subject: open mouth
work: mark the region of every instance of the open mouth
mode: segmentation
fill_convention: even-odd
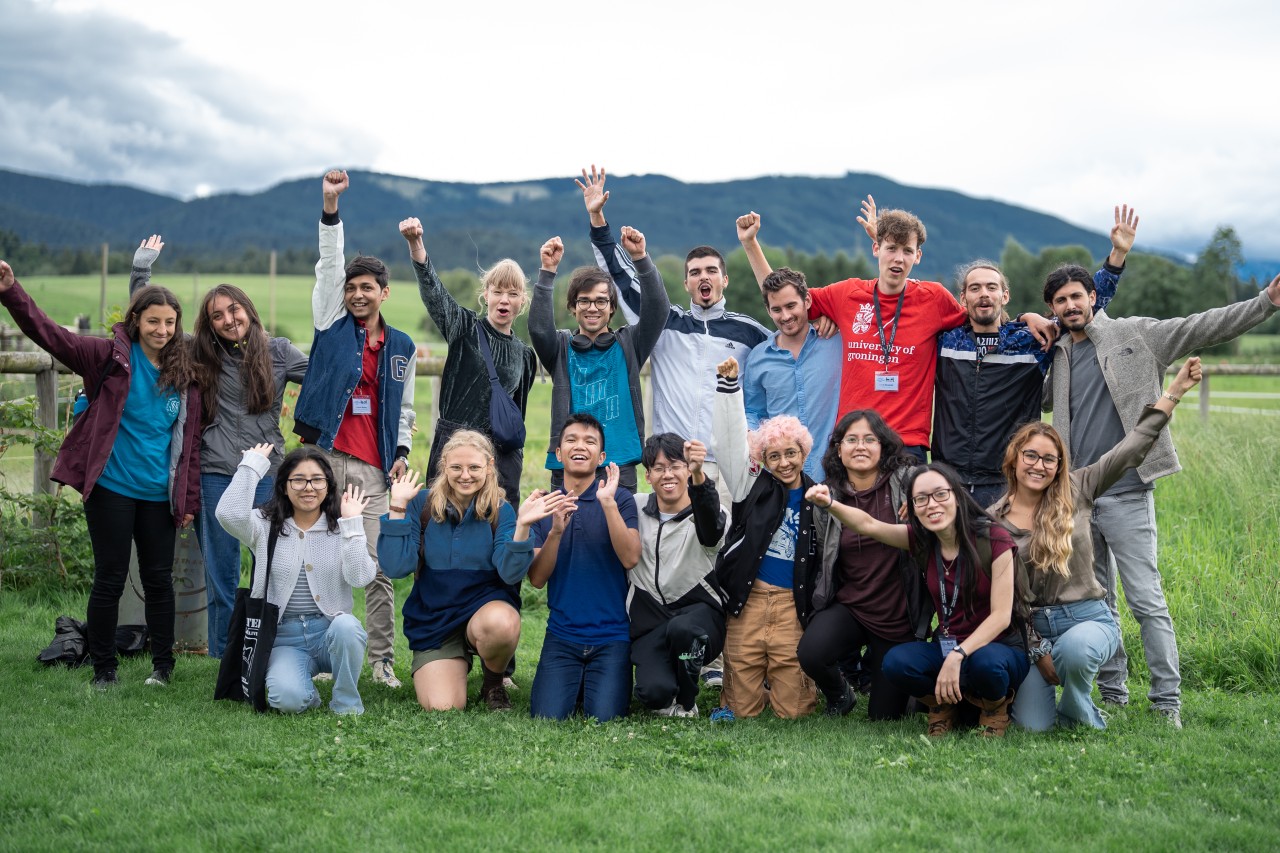
[[[709,301],[712,295],[712,288],[707,284],[703,284],[699,286],[698,292],[701,299],[705,301]]]

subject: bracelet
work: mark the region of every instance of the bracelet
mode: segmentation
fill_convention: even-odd
[[[961,654],[962,660],[967,661],[969,655],[961,646],[957,645],[953,650]]]
[[[405,514],[408,508],[406,507],[391,505],[389,507],[389,511],[396,512],[401,514]]]
[[[1163,395],[1164,398],[1171,400],[1174,404],[1178,404],[1180,402],[1181,398],[1173,395],[1167,392],[1166,391]]]

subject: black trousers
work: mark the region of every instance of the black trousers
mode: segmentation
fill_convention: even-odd
[[[722,653],[725,633],[724,614],[705,604],[694,604],[682,609],[665,623],[631,642],[631,660],[635,668],[634,695],[649,710],[661,710],[676,702],[686,709],[693,708],[699,689],[698,677],[701,664],[713,660]],[[689,652],[696,639],[704,648],[703,660],[687,663],[679,657]]]
[[[842,679],[838,663],[853,651],[866,647],[862,662],[872,675],[872,685],[868,705],[868,717],[873,720],[896,720],[905,716],[910,696],[884,678],[881,664],[887,651],[900,643],[884,639],[869,631],[844,605],[836,603],[814,615],[803,633],[797,652],[801,667],[829,699],[839,696]]]
[[[145,598],[145,611],[154,668],[171,670],[174,664],[175,600],[172,577],[176,532],[169,503],[140,500],[123,496],[97,484],[85,504],[86,521],[94,556],[95,572],[87,610],[87,626],[89,649],[96,674],[117,667],[115,634],[118,620],[119,602],[128,578],[131,550],[136,545],[140,577]]]

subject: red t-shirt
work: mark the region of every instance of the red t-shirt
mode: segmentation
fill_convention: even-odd
[[[353,393],[347,404],[334,441],[335,449],[349,454],[378,468],[383,469],[378,443],[378,373],[379,353],[385,341],[385,325],[383,325],[376,340],[366,333],[366,343],[363,351],[361,376]],[[368,398],[367,407],[363,398]]]
[[[963,603],[963,590],[959,595],[950,620],[950,634],[960,642],[968,638],[991,613],[990,600],[991,584],[990,567],[977,569],[977,580],[975,598],[972,604],[972,612],[966,612]],[[935,546],[934,553],[930,554],[926,571],[926,583],[939,617],[939,629],[943,612],[938,575],[938,554]],[[1016,548],[1009,532],[997,523],[993,523],[989,533],[993,566],[1001,554]],[[946,590],[948,604],[955,595],[956,572],[952,571],[947,579]],[[960,572],[969,572],[973,569],[965,563],[960,568]]]
[[[928,446],[929,441],[939,333],[962,325],[967,315],[953,296],[938,282],[909,280],[903,292],[905,296],[895,338],[894,319],[900,297],[880,294],[880,310],[886,344],[892,338],[892,352],[886,365],[873,305],[873,289],[878,281],[851,279],[808,291],[812,299],[810,320],[824,315],[834,321],[841,331],[844,347],[839,416],[856,409],[874,408],[909,446]],[[898,391],[877,391],[875,379],[878,371],[896,372]]]

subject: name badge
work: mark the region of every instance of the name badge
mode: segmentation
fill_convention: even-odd
[[[938,641],[939,647],[944,660],[958,645],[956,638],[949,636],[939,636]]]
[[[874,390],[881,392],[897,392],[899,389],[899,376],[897,372],[889,371],[876,371],[874,377]]]
[[[352,406],[352,412],[356,415],[372,415],[371,397],[367,396],[354,396],[351,398]]]

